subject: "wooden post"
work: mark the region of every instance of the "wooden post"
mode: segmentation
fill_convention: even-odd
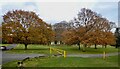
[[[106,52],[104,50],[103,55],[103,59],[106,59]]]
[[[51,48],[50,46],[50,57],[52,52]]]
[[[52,48],[50,46],[50,55],[52,52]]]
[[[66,51],[64,51],[64,58],[66,58]]]

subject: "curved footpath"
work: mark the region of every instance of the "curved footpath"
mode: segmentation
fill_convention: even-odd
[[[15,54],[5,53],[5,51],[0,51],[0,54],[2,54],[2,57],[0,57],[2,60],[1,62],[3,63],[0,63],[0,65],[11,61],[18,60],[22,60],[28,57],[32,58],[42,56],[47,56],[43,54]],[[9,50],[17,46],[17,44],[12,44],[9,46],[7,46],[8,51]]]
[[[48,56],[50,55],[40,54],[15,54],[5,53],[3,50],[2,55],[2,63],[0,63],[1,64],[3,64],[11,61],[18,60],[22,60],[28,57],[32,58],[42,56]],[[86,58],[90,57],[94,58],[97,57],[101,57],[104,55],[102,54],[68,54],[67,57],[81,57]],[[117,52],[115,53],[109,53],[105,55],[108,56],[114,56],[120,54],[120,51],[119,53]],[[11,44],[11,46],[7,46],[9,47],[6,49],[11,49],[15,47],[16,46],[18,45],[16,44]]]
[[[32,58],[42,56],[46,56],[43,54],[13,54],[3,53],[2,58],[2,64],[15,60],[22,60],[28,57]]]
[[[7,46],[8,51],[9,50],[17,46],[17,44],[12,44],[9,46]]]

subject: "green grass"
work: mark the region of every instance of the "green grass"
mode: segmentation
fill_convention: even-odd
[[[20,53],[21,54],[26,53],[30,53],[30,54],[34,53],[45,54],[49,54],[49,47],[61,49],[66,51],[68,55],[69,54],[102,54],[104,50],[105,52],[106,50],[106,54],[107,53],[119,52],[117,51],[119,50],[114,47],[108,46],[107,48],[103,48],[100,46],[98,46],[98,49],[93,49],[95,48],[91,46],[90,48],[86,48],[86,52],[83,52],[82,50],[82,46],[80,51],[79,49],[78,51],[78,46],[70,46],[64,45],[58,46],[54,46],[40,45],[34,45],[36,44],[32,45],[28,45],[28,50],[24,50],[24,45],[23,44],[19,44],[13,49],[5,52],[10,53]]]
[[[27,67],[118,67],[118,56],[112,56],[110,57],[106,57],[108,58],[104,60],[101,58],[87,58],[73,57],[69,57],[65,58],[61,57],[57,57],[47,58],[49,57],[43,58],[32,58],[29,60],[24,61],[24,66]],[[3,64],[3,67],[13,67],[17,66],[17,62],[19,61],[12,61],[14,62],[9,62],[5,64]]]
[[[43,45],[28,45],[28,49],[26,50],[24,50],[24,45],[22,44],[18,44],[15,48],[5,52],[10,53],[17,53],[21,54],[26,53],[33,54],[34,53],[45,54],[49,54],[49,46]]]
[[[119,50],[114,47],[108,46],[107,48],[103,48],[100,46],[97,47],[97,49],[94,49],[94,46],[92,46],[89,48],[85,48],[86,51],[84,53],[82,50],[82,46],[80,51],[79,49],[78,51],[78,46],[54,46],[52,47],[61,49],[66,50],[68,54],[102,54],[104,50],[105,51],[107,52],[105,53],[119,52],[117,51]]]
[[[0,46],[9,46],[11,44],[0,44]]]

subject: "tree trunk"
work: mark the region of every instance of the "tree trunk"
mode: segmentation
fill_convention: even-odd
[[[57,41],[55,41],[55,44],[57,44]]]
[[[97,45],[95,43],[95,49],[97,49]]]
[[[86,43],[85,45],[85,49],[87,47]]]
[[[85,44],[82,51],[85,52],[85,49],[87,45]]]
[[[79,51],[80,49],[80,43],[76,44],[79,46]]]
[[[25,50],[27,50],[27,45],[29,44],[24,44],[25,46]]]
[[[49,46],[51,44],[50,40],[47,44]]]
[[[79,46],[79,51],[80,49],[80,44]]]
[[[103,44],[102,47],[103,48],[104,48]]]
[[[105,47],[106,48],[107,48],[106,44]]]
[[[115,48],[118,48],[118,45],[116,43]]]

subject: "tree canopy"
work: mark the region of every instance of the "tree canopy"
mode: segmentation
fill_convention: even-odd
[[[2,29],[3,40],[9,42],[17,43],[21,43],[25,44],[25,49],[27,49],[27,45],[32,43],[47,44],[52,41],[52,39],[53,33],[51,25],[48,24],[41,19],[39,18],[37,14],[34,13],[36,12],[29,11],[19,10],[15,10],[13,11],[9,11],[3,16]]]
[[[53,30],[55,33],[55,40],[54,38],[55,43],[59,41],[60,41],[60,43],[64,42],[62,40],[63,36],[62,38],[62,33],[70,27],[68,22],[64,21],[62,21],[53,25]]]
[[[92,11],[92,10],[84,8],[83,7],[79,13],[78,13],[77,17],[70,21],[69,23],[71,24],[70,26],[72,27],[71,30],[69,30],[63,33],[64,38],[65,36],[64,40],[65,44],[67,41],[69,44],[73,44],[75,43],[79,45],[80,45],[80,43],[84,44],[85,45],[90,45],[88,46],[96,44],[101,45],[115,44],[115,38],[112,32],[111,31],[111,30],[113,26],[113,22],[108,21],[107,19],[102,17],[102,15],[98,14],[97,13]]]

